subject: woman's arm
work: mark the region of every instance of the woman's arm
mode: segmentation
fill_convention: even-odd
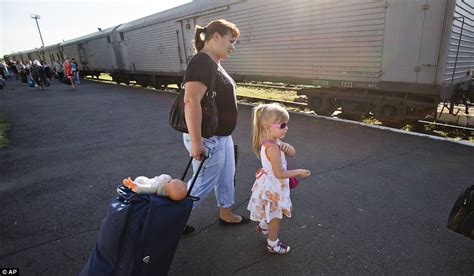
[[[185,85],[184,106],[186,123],[191,140],[191,150],[190,155],[197,160],[201,160],[201,154],[206,152],[202,142],[201,133],[202,116],[201,101],[207,89],[207,87],[202,83],[198,81],[188,81]]]

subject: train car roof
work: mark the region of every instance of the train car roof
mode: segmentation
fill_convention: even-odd
[[[59,47],[60,43],[56,43],[56,44],[49,45],[44,47],[39,48],[36,50],[42,50],[42,51],[51,49]]]
[[[87,41],[98,38],[107,36],[109,34],[116,28],[121,25],[117,25],[106,29],[89,34],[76,38],[62,42],[63,43],[59,43],[63,46],[67,46],[73,44],[75,44],[82,41]]]
[[[243,0],[222,0],[218,1],[204,0],[194,0],[193,2],[187,3],[177,7],[157,13],[123,24],[117,28],[117,31],[121,32],[146,26],[174,19],[177,20],[195,15],[199,15],[200,13],[237,2],[241,2]]]

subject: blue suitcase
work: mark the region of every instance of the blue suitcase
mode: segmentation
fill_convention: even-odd
[[[189,218],[193,203],[197,198],[191,197],[190,193],[205,160],[203,159],[188,191],[188,197],[179,202],[173,201],[166,197],[148,194],[136,194],[128,188],[122,185],[117,188],[119,195],[116,199],[112,200],[106,216],[101,225],[97,241],[92,253],[87,263],[80,273],[81,276],[94,275],[167,275],[170,267],[182,232]],[[192,157],[183,176],[183,181],[192,161]]]

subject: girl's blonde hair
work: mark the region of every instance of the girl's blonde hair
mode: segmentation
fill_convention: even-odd
[[[260,146],[263,139],[267,133],[266,127],[271,123],[287,121],[289,120],[289,114],[283,105],[275,103],[268,104],[261,104],[253,108],[252,121],[252,143],[253,151],[260,160]]]

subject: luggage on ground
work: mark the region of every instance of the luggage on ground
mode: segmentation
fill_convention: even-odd
[[[181,235],[190,215],[193,203],[196,198],[191,197],[190,193],[205,160],[203,159],[188,191],[188,196],[180,201],[173,201],[167,197],[150,194],[137,194],[125,186],[121,185],[117,189],[120,196],[112,201],[100,228],[96,244],[86,265],[80,273],[81,276],[90,275],[167,275],[175,253]],[[183,181],[192,161],[192,157],[183,176]]]
[[[453,231],[464,235],[474,240],[474,185],[470,186],[458,197],[450,213],[448,221],[447,227]]]

